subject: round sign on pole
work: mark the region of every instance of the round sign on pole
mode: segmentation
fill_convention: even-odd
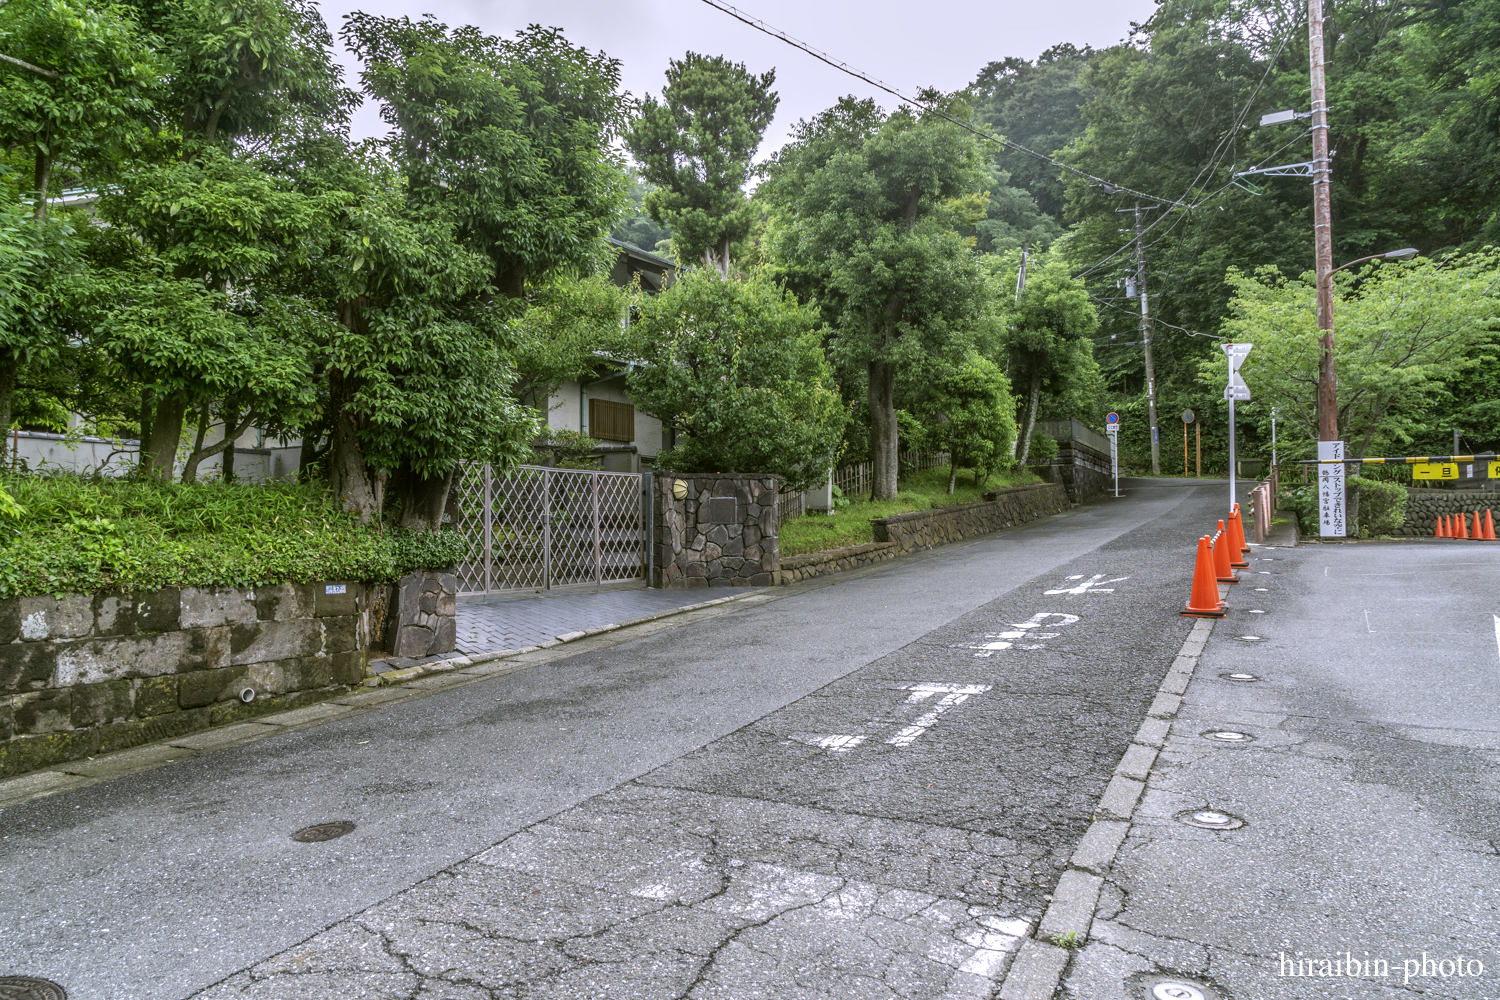
[[[1119,424],[1120,418],[1118,414],[1114,412],[1110,412],[1105,419],[1108,424]]]
[[[1195,415],[1192,409],[1185,409],[1182,414],[1182,421],[1186,424],[1190,424],[1195,420]]]

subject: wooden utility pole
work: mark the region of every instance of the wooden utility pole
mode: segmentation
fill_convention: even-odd
[[[1321,348],[1318,395],[1318,431],[1321,442],[1339,440],[1332,291],[1331,287],[1332,257],[1331,222],[1331,165],[1326,95],[1323,0],[1309,0],[1309,27],[1310,59],[1313,204],[1317,287],[1316,309]]]
[[[1141,310],[1140,326],[1143,344],[1148,394],[1148,403],[1152,468],[1153,475],[1160,475],[1160,447],[1157,414],[1157,402],[1151,334],[1152,330],[1146,282],[1146,269],[1143,243],[1142,216],[1141,206],[1138,202],[1134,208],[1134,224],[1136,236],[1136,278]]]

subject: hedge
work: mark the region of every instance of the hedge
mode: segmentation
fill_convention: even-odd
[[[465,544],[457,532],[417,533],[357,524],[320,485],[203,483],[190,485],[164,484],[146,480],[3,474],[0,486],[21,510],[0,518],[0,599],[48,594],[149,590],[167,586],[251,586],[336,579],[389,583],[414,570],[449,568],[464,560]]]

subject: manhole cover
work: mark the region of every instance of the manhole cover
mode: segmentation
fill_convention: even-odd
[[[1143,1000],[1223,1000],[1223,995],[1212,987],[1182,976],[1169,973],[1155,972],[1128,976],[1127,981],[1132,987],[1132,995]]]
[[[1225,673],[1220,675],[1222,679],[1238,682],[1254,682],[1260,679],[1258,676],[1247,673]]]
[[[1206,738],[1222,742],[1235,743],[1252,742],[1255,738],[1249,734],[1236,731],[1218,730],[1205,732],[1201,735]]]
[[[1262,637],[1254,635],[1244,635],[1237,637],[1240,639],[1246,641],[1262,641]]]
[[[1267,613],[1263,610],[1259,609],[1252,609],[1247,612],[1250,614],[1258,614],[1256,615]]]
[[[1202,829],[1215,830],[1230,830],[1237,829],[1243,826],[1245,821],[1233,815],[1214,809],[1199,809],[1186,811],[1178,814],[1176,818],[1179,822]]]
[[[336,821],[310,826],[299,830],[291,835],[291,839],[298,842],[307,843],[327,841],[341,837],[355,830],[355,824],[350,821]]]
[[[66,1000],[65,990],[59,984],[43,979],[25,976],[0,976],[0,1000]]]

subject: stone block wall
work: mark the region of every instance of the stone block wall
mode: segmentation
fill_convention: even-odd
[[[779,583],[786,584],[872,565],[909,553],[1012,526],[1067,509],[1069,502],[1062,485],[1050,483],[990,491],[985,501],[893,516],[873,521],[876,542],[782,558]]]
[[[1494,521],[1500,522],[1500,491],[1488,490],[1460,490],[1420,488],[1408,489],[1405,516],[1402,526],[1393,533],[1397,536],[1416,537],[1432,537],[1438,515],[1448,516],[1461,512],[1471,516],[1476,511],[1492,510]]]
[[[355,582],[233,588],[166,588],[152,592],[32,597],[0,601],[0,776],[17,774],[62,761],[104,753],[330,697],[362,681],[368,642],[367,587]]]
[[[774,585],[780,567],[775,510],[777,485],[775,477],[747,474],[663,475],[652,476],[653,506],[653,557],[651,586],[665,588]]]
[[[1046,468],[1034,470],[1064,488],[1071,503],[1085,503],[1114,488],[1109,456],[1075,440],[1059,441],[1059,450]]]
[[[873,521],[875,540],[895,542],[905,551],[915,551],[976,536],[1066,510],[1070,502],[1063,487],[1053,482],[988,491],[984,501],[931,510],[906,513]]]

